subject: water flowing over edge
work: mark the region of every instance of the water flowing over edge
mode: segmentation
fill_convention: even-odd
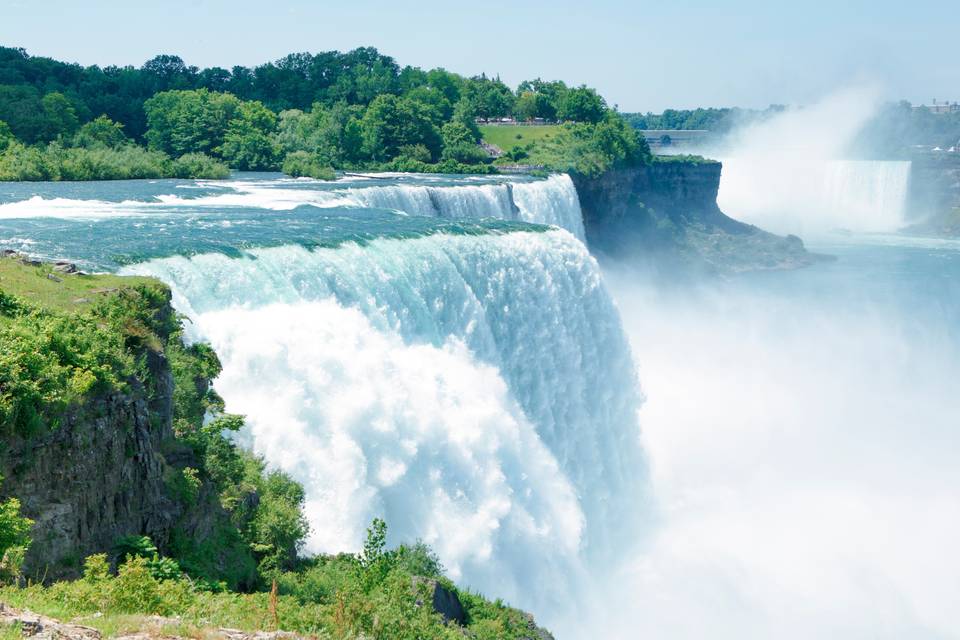
[[[50,198],[34,195],[22,200],[0,204],[0,220],[42,217],[88,219],[153,215],[161,211],[170,212],[188,208],[192,210],[239,207],[283,211],[305,206],[324,208],[378,208],[411,215],[453,219],[470,218],[493,218],[547,224],[566,229],[582,241],[584,237],[583,223],[576,190],[569,176],[555,173],[545,179],[477,184],[459,184],[444,186],[417,184],[372,185],[341,187],[336,184],[294,180],[201,182],[197,185],[228,191],[191,197],[175,193],[153,195],[149,201],[126,199],[116,202],[99,199]]]
[[[435,236],[311,250],[296,246],[254,250],[240,259],[214,254],[153,260],[124,271],[158,276],[172,286],[176,307],[191,318],[193,337],[211,341],[225,368],[216,385],[231,411],[248,415],[248,437],[255,450],[305,484],[312,531],[310,551],[355,551],[372,516],[386,516],[396,540],[422,539],[432,545],[455,578],[547,615],[570,606],[572,592],[587,564],[600,567],[633,538],[646,471],[636,421],[640,398],[630,350],[594,258],[568,233],[555,231],[484,236]]]

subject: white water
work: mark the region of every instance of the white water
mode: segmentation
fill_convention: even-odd
[[[427,176],[417,177],[413,183],[378,185],[370,179],[361,186],[341,187],[322,182],[285,179],[278,180],[202,182],[197,185],[225,189],[223,193],[190,198],[177,193],[161,194],[148,201],[126,200],[120,202],[63,198],[44,198],[37,195],[0,204],[0,220],[47,217],[97,220],[114,217],[125,217],[175,212],[179,210],[201,211],[205,209],[222,211],[226,207],[244,207],[281,211],[295,209],[302,206],[388,209],[410,215],[449,218],[492,218],[523,221],[556,226],[567,230],[583,241],[584,233],[579,201],[572,180],[566,174],[557,174],[541,180],[438,186]]]
[[[479,236],[436,235],[414,240],[377,240],[362,248],[352,244],[312,251],[297,247],[261,249],[240,260],[212,254],[156,260],[128,270],[156,275],[172,285],[177,308],[189,315],[195,336],[211,341],[225,368],[215,384],[231,411],[246,414],[253,448],[305,484],[311,528],[309,551],[356,551],[373,516],[386,517],[393,542],[422,538],[436,549],[454,579],[550,616],[570,608],[586,564],[598,571],[636,537],[645,468],[639,445],[639,391],[628,345],[596,264],[583,245],[565,231]]]
[[[730,157],[723,160],[723,172],[718,201],[724,211],[736,218],[777,233],[820,234],[838,229],[862,232],[892,232],[904,226],[910,167],[910,161],[855,161],[820,158],[773,161],[769,158]]]
[[[776,233],[793,233],[807,238],[841,229],[856,232],[892,232],[905,225],[905,209],[910,166],[909,162],[851,161],[847,159],[849,150],[859,132],[876,111],[878,93],[870,88],[854,88],[830,95],[811,105],[788,109],[777,115],[736,129],[716,148],[702,150],[705,154],[723,160],[723,171],[718,198],[719,205],[728,215]]]

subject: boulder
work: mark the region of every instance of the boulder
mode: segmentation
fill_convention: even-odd
[[[413,577],[413,587],[417,595],[417,606],[423,606],[421,595],[425,591],[434,610],[441,615],[447,623],[454,622],[462,626],[466,621],[466,615],[462,605],[456,593],[442,585],[435,579],[420,577]]]

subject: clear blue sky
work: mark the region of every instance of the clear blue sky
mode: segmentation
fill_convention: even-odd
[[[790,2],[750,0],[716,2],[683,0],[555,2],[423,0],[413,3],[372,0],[294,1],[195,0],[125,1],[0,0],[0,44],[25,47],[30,53],[86,64],[140,64],[157,53],[175,53],[194,66],[252,65],[296,51],[344,50],[369,44],[405,63],[423,67],[442,66],[462,74],[498,74],[512,86],[524,78],[538,77],[590,84],[625,111],[702,106],[765,106],[771,103],[804,103],[851,83],[878,85],[885,97],[927,102],[934,98],[960,101],[960,0],[811,0]]]

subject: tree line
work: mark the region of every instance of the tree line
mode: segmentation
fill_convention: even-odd
[[[574,123],[589,130],[619,117],[596,91],[585,86],[571,87],[560,81],[525,80],[514,91],[498,78],[481,75],[469,78],[439,68],[427,70],[399,64],[369,46],[348,52],[296,53],[259,66],[198,69],[171,55],[159,55],[139,67],[83,66],[30,55],[22,49],[0,47],[0,179],[96,179],[118,170],[121,177],[142,177],[150,173],[178,178],[191,170],[217,178],[228,167],[240,170],[283,170],[294,175],[330,176],[333,169],[436,170],[454,172],[493,171],[480,144],[479,122],[503,118]],[[620,145],[633,148],[636,139]]]

